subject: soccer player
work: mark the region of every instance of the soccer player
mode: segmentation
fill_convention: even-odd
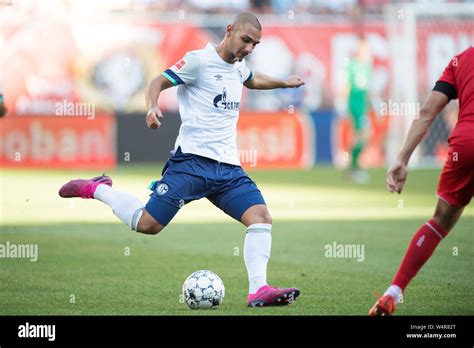
[[[449,144],[449,151],[446,162],[440,177],[437,191],[438,201],[433,217],[421,227],[413,237],[399,268],[391,284],[384,294],[375,304],[370,311],[369,315],[391,315],[401,300],[406,287],[432,254],[439,243],[449,232],[453,228],[460,217],[465,206],[468,205],[474,193],[474,71],[473,67],[474,55],[474,48],[470,47],[452,59],[435,85],[430,95],[420,110],[420,117],[413,122],[396,162],[387,173],[387,187],[390,192],[401,193],[407,177],[407,166],[411,155],[423,138],[434,119],[450,100],[459,98],[459,113],[457,123],[448,140]]]
[[[7,109],[5,105],[3,97],[2,88],[1,83],[0,86],[0,117],[2,117],[7,114]]]
[[[353,58],[349,61],[348,68],[348,82],[349,86],[348,101],[348,108],[351,119],[354,132],[354,141],[352,145],[351,155],[350,174],[351,179],[357,183],[364,184],[369,180],[368,173],[360,169],[359,158],[365,146],[368,136],[368,113],[370,97],[369,83],[371,79],[371,67],[369,46],[366,38],[361,38],[356,52]]]
[[[174,149],[162,172],[162,179],[152,182],[149,188],[153,191],[145,207],[135,196],[112,189],[112,180],[105,175],[87,180],[73,180],[63,186],[59,193],[61,197],[95,198],[110,206],[116,216],[134,230],[146,234],[157,234],[168,224],[183,205],[195,200],[205,197],[227,214],[246,226],[246,235],[244,245],[244,260],[248,271],[249,289],[247,305],[251,307],[289,304],[300,295],[299,289],[270,287],[267,283],[266,273],[271,247],[271,236],[272,220],[261,193],[255,184],[241,168],[236,142],[236,129],[243,85],[250,89],[294,88],[303,85],[304,81],[298,76],[292,76],[285,80],[275,79],[250,70],[243,59],[249,55],[260,41],[262,28],[256,16],[247,12],[236,16],[233,22],[227,26],[225,36],[217,48],[210,44],[203,49],[189,52],[173,66],[151,81],[146,97],[147,108],[146,125],[153,129],[160,127],[163,116],[158,106],[159,94],[166,89],[178,85],[179,112],[182,122]]]

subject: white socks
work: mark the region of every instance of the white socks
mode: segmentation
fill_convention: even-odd
[[[392,296],[395,300],[395,304],[398,305],[398,304],[403,302],[403,292],[401,288],[399,286],[395,285],[391,285],[385,292],[384,295],[388,295]]]
[[[266,276],[268,260],[269,260],[271,248],[271,224],[258,223],[248,226],[244,244],[244,260],[247,268],[249,281],[249,294],[254,294],[262,286],[267,285]]]
[[[98,185],[94,193],[94,198],[103,202],[111,207],[113,212],[120,220],[126,224],[133,230],[137,229],[138,222],[143,213],[144,206],[139,199],[129,193],[118,191],[107,185],[103,184]]]

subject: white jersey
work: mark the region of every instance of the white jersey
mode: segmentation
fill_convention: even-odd
[[[240,165],[236,142],[237,126],[243,83],[252,78],[252,73],[246,65],[245,60],[232,64],[225,62],[218,54],[214,46],[210,43],[203,49],[189,52],[173,66],[161,73],[175,85],[179,85],[178,94],[179,111],[182,122],[176,142],[174,152],[180,146],[183,153],[192,153],[218,161],[235,165]]]

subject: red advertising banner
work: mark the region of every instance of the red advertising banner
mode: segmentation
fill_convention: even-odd
[[[90,164],[80,152],[82,145],[73,150],[79,133],[102,128],[100,137],[107,145],[114,134],[106,134],[102,122],[115,122],[108,118],[91,122],[79,117],[76,128],[68,124],[77,118],[31,119],[32,115],[53,115],[58,103],[89,103],[106,112],[145,112],[144,93],[151,79],[180,59],[187,51],[202,48],[209,41],[218,42],[214,28],[176,23],[145,22],[132,19],[107,19],[78,17],[73,20],[50,17],[32,21],[26,16],[22,19],[5,22],[0,33],[2,57],[2,86],[5,101],[10,112],[19,115],[29,115],[23,120],[0,120],[0,126],[7,137],[13,134],[21,138],[14,141],[2,135],[0,165],[19,165],[4,146],[27,148],[22,164],[85,167],[116,162],[111,159],[99,160],[95,156]],[[270,111],[280,110],[294,104],[295,108],[309,110],[332,109],[346,101],[342,96],[348,60],[357,46],[358,38],[351,22],[335,22],[306,25],[264,25],[261,43],[248,59],[251,70],[279,78],[285,78],[293,74],[300,74],[307,84],[301,89],[263,91],[245,91],[241,110],[256,109]],[[314,151],[308,129],[303,129],[304,119],[301,115],[249,113],[242,112],[239,128],[241,149],[258,149],[258,168],[290,168],[307,166],[311,161],[307,151]],[[450,59],[473,43],[474,24],[470,21],[433,20],[419,23],[416,31],[418,96],[423,99]],[[390,97],[390,89],[395,76],[391,76],[391,46],[384,23],[380,21],[367,21],[363,27],[370,46],[373,66],[371,91],[378,101],[375,108]],[[384,138],[391,119],[371,115],[372,135],[362,159],[366,166],[378,166],[384,163]],[[335,162],[351,146],[350,124],[346,121],[336,121]],[[56,143],[69,145],[68,150],[54,149],[51,160],[45,160],[36,155],[42,151],[34,145],[41,139],[41,144],[47,151],[50,137]],[[160,107],[164,110],[177,109],[176,90],[170,89],[160,94]],[[62,128],[72,129],[74,140],[69,141]],[[251,162],[251,151],[242,162]]]
[[[304,90],[304,104],[312,110],[333,105],[334,100],[343,90],[348,61],[357,49],[358,41],[358,36],[351,24],[347,23],[333,24],[318,24],[294,26],[267,26],[263,28],[262,42],[249,59],[253,62],[252,69],[274,76],[285,77],[297,72],[305,79],[306,83]],[[367,23],[364,28],[371,52],[373,72],[372,90],[377,95],[382,97],[388,94],[390,79],[390,52],[388,40],[383,23]]]
[[[115,118],[111,115],[99,115],[93,119],[79,116],[49,116],[39,117],[35,116],[7,117],[0,120],[0,166],[7,167],[66,168],[95,169],[105,170],[114,167],[116,163],[115,144]]]
[[[153,78],[172,65],[188,51],[204,47],[208,40],[208,36],[203,28],[180,23],[179,25],[116,19],[101,20],[97,18],[74,20],[45,17],[41,19],[18,21],[3,23],[0,38],[2,58],[2,84],[5,103],[10,111],[19,115],[47,115],[53,113],[56,103],[62,101],[95,103],[96,109],[110,112],[119,110],[129,112],[146,110],[144,95],[149,83]],[[175,98],[164,93],[161,106],[166,109],[176,105]]]
[[[256,168],[260,169],[309,168],[313,163],[314,153],[312,126],[308,124],[310,121],[302,115],[297,113],[293,114],[283,113],[241,112],[238,124],[238,134],[237,138],[240,158],[243,167],[250,169]]]

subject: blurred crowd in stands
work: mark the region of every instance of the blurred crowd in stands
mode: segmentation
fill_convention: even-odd
[[[387,4],[416,3],[430,4],[437,3],[470,3],[474,4],[474,0],[107,0],[95,1],[71,0],[48,0],[48,2],[39,0],[0,0],[0,8],[8,8],[25,12],[30,12],[43,3],[47,3],[49,7],[56,7],[61,6],[73,11],[88,9],[95,12],[108,11],[126,12],[131,11],[145,11],[149,13],[162,13],[180,11],[184,11],[195,14],[225,15],[240,12],[250,12],[261,15],[282,15],[292,13],[303,13],[313,15],[326,15],[351,16],[360,12],[369,15],[375,15],[382,14]]]
[[[221,14],[232,13],[238,11],[247,11],[259,14],[284,14],[290,11],[324,15],[325,14],[351,15],[355,8],[363,8],[365,13],[382,13],[385,5],[393,3],[397,4],[406,2],[425,3],[472,2],[474,7],[474,0],[385,0],[138,0],[134,0],[135,5],[148,7],[150,9],[169,11],[180,10],[189,10],[209,14]]]

